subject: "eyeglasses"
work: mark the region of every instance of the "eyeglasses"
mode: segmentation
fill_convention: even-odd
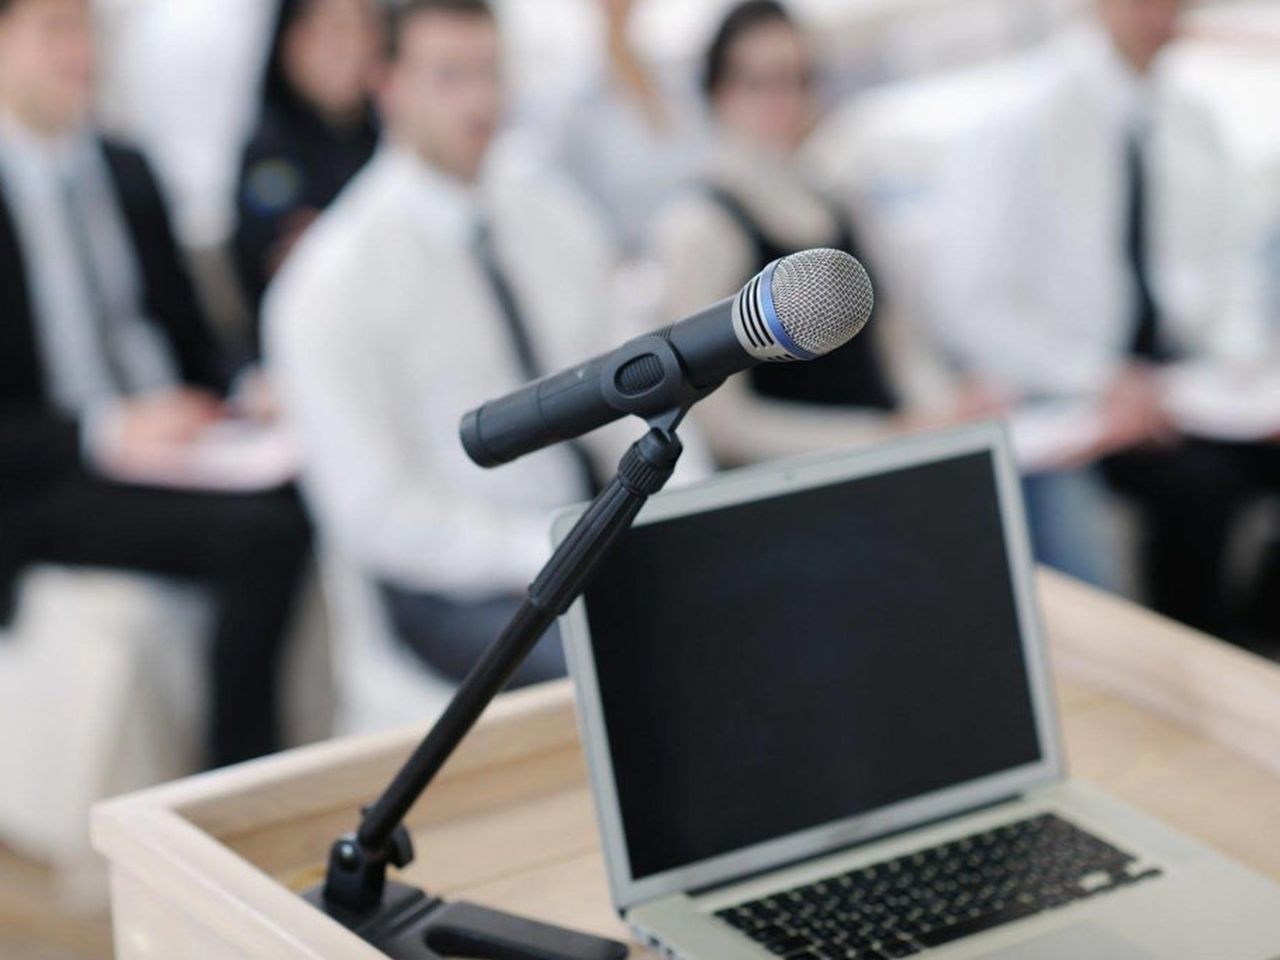
[[[502,72],[496,64],[456,64],[415,65],[410,74],[414,83],[420,87],[446,93],[450,93],[478,88],[485,89],[500,88],[502,83]]]
[[[734,86],[751,95],[783,95],[806,94],[812,91],[818,80],[813,70],[795,71],[779,71],[767,72],[761,71],[735,70],[729,72],[726,78],[726,86]]]

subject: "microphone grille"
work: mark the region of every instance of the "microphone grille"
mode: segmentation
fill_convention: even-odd
[[[844,251],[820,248],[797,253],[778,261],[772,283],[773,301],[778,320],[795,344],[816,357],[825,355],[845,344],[860,332],[869,320],[874,306],[874,288],[868,273],[859,261]]]

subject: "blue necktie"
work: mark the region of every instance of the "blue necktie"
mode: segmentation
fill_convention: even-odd
[[[103,288],[96,259],[93,252],[86,216],[83,209],[79,186],[74,175],[64,173],[60,179],[64,215],[72,245],[72,254],[89,300],[89,320],[111,388],[118,394],[128,394],[130,387],[130,377],[118,338],[114,317]]]

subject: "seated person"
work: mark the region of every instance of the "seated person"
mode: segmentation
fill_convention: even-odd
[[[267,365],[304,448],[304,486],[326,546],[377,584],[397,634],[428,666],[457,681],[492,642],[548,554],[551,511],[590,495],[637,432],[633,422],[589,440],[621,439],[597,468],[586,443],[561,444],[489,472],[470,463],[459,441],[459,423],[466,410],[615,345],[608,321],[610,256],[600,228],[566,190],[544,177],[519,176],[490,154],[502,108],[500,32],[485,0],[413,0],[396,8],[389,30],[389,63],[380,101],[387,137],[377,156],[301,242],[267,298]],[[528,684],[560,675],[565,668],[557,637],[546,637],[514,679]]]
[[[251,308],[255,353],[259,348],[258,312],[268,283],[305,228],[336,197],[350,179],[373,156],[379,134],[371,99],[380,52],[380,26],[374,0],[280,0],[262,88],[260,117],[242,158],[237,198],[238,221],[234,238],[235,261]]]
[[[667,312],[672,320],[733,293],[771,261],[806,248],[832,246],[863,257],[849,214],[821,192],[799,155],[819,116],[814,59],[808,40],[783,6],[773,0],[749,0],[731,9],[717,32],[707,54],[704,82],[716,126],[706,182],[668,209],[658,229],[657,250],[668,281]],[[870,326],[852,342],[829,357],[810,363],[766,365],[728,383],[694,412],[722,463],[738,464],[882,438],[906,427],[950,420],[951,391],[924,386],[939,379],[923,371],[924,344],[913,342],[909,329],[879,306]]]
[[[1241,204],[1221,137],[1205,107],[1163,76],[1160,54],[1176,39],[1182,0],[1096,0],[1095,21],[1054,43],[1027,67],[1018,104],[959,150],[946,179],[941,256],[936,273],[938,334],[967,371],[1019,404],[1072,403],[1098,409],[1098,441],[1074,464],[1030,478],[1033,535],[1042,558],[1086,579],[1105,582],[1116,552],[1099,493],[1104,483],[1139,506],[1143,572],[1151,602],[1160,611],[1213,633],[1229,631],[1225,551],[1235,520],[1250,500],[1280,488],[1280,449],[1270,444],[1226,444],[1184,436],[1166,412],[1159,373],[1180,360],[1231,364],[1263,355],[1270,345],[1246,278],[1251,257],[1239,226]]]
[[[213,496],[115,484],[106,473],[158,448],[186,445],[224,416],[229,372],[201,311],[170,229],[167,208],[143,156],[97,135],[88,118],[93,95],[94,46],[88,0],[0,0],[0,359],[0,590],[12,615],[14,580],[25,567],[42,562],[143,572],[190,581],[208,588],[217,609],[208,664],[211,706],[209,762],[218,766],[262,755],[279,747],[278,678],[281,647],[307,554],[309,529],[294,497],[287,493]]]
[[[562,169],[600,209],[627,259],[645,255],[656,217],[670,200],[695,178],[705,137],[697,101],[684,89],[672,90],[644,59],[632,39],[637,0],[597,0],[604,22],[605,64],[591,72],[560,108],[564,120],[556,125],[553,152]]]

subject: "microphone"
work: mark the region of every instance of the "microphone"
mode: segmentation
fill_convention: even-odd
[[[748,282],[739,293],[653,334],[639,337],[609,353],[537,381],[464,415],[460,438],[469,457],[480,467],[494,467],[560,442],[573,439],[630,414],[649,419],[684,410],[719,387],[727,377],[763,363],[817,360],[856,337],[868,321],[874,306],[873,285],[864,267],[848,253],[832,249],[811,249],[777,260]]]

